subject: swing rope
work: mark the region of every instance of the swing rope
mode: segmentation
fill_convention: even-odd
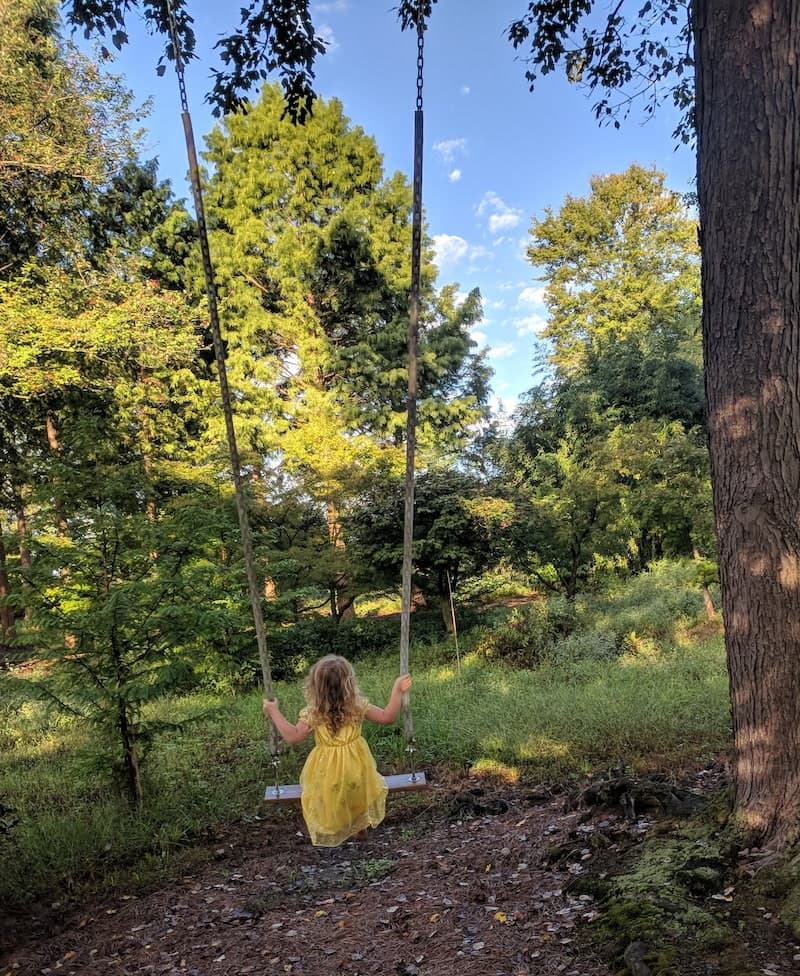
[[[274,698],[265,629],[248,512],[248,499],[241,473],[241,466],[235,433],[224,346],[222,342],[217,297],[197,155],[184,77],[184,62],[171,0],[164,0],[180,95],[181,111],[206,289],[210,324],[220,388],[251,607],[259,654],[265,697]],[[416,105],[414,120],[414,169],[412,215],[411,285],[409,299],[407,421],[401,606],[400,675],[409,673],[409,654],[417,405],[417,354],[419,330],[422,224],[424,15],[421,3],[416,17],[417,53]],[[425,784],[425,774],[417,774],[415,761],[416,745],[411,714],[409,693],[405,691],[402,703],[406,749],[411,769],[410,785]],[[269,743],[275,777],[272,799],[279,799],[285,792],[279,782],[280,757],[277,732],[274,722],[269,722]]]
[[[400,652],[400,674],[409,673],[409,649],[413,537],[417,403],[417,356],[420,306],[420,280],[422,225],[424,36],[424,19],[420,9],[416,17],[417,37],[417,81],[416,108],[414,116],[414,161],[412,225],[411,278],[409,305],[407,421],[402,578]],[[405,734],[413,781],[417,778],[414,758],[416,747],[411,714],[409,694],[405,691],[402,704]]]
[[[274,698],[269,662],[269,657],[248,512],[248,499],[241,473],[240,458],[236,439],[227,373],[225,350],[221,335],[216,286],[214,278],[196,149],[185,84],[183,57],[171,0],[166,0],[168,22],[180,94],[181,110],[198,231],[208,305],[209,320],[220,387],[222,405],[229,451],[250,601],[262,673],[264,691],[267,698]],[[275,725],[269,722],[269,743],[274,765],[278,754],[278,737]]]

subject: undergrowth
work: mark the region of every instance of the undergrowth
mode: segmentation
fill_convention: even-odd
[[[462,636],[462,659],[458,668],[452,641],[426,638],[412,647],[413,708],[419,765],[463,769],[500,763],[513,777],[534,780],[572,777],[604,764],[646,765],[651,755],[678,760],[713,754],[729,744],[729,712],[722,636],[691,639],[679,621],[667,638],[621,643],[599,628],[605,612],[599,604],[577,608],[578,627],[553,627],[554,645],[533,670],[502,665],[481,650],[488,628],[476,628]],[[38,703],[0,712],[0,798],[13,812],[10,830],[0,832],[0,904],[17,910],[41,896],[59,902],[88,883],[103,887],[121,878],[167,873],[174,855],[199,843],[220,825],[263,814],[262,793],[273,776],[259,691],[238,695],[198,692],[148,705],[149,716],[168,723],[193,718],[184,730],[159,734],[144,764],[146,800],[142,811],[134,814],[114,791],[87,732],[72,718],[54,715]],[[405,741],[399,723],[392,727],[365,725],[365,734],[383,772],[406,769]],[[355,662],[362,690],[372,701],[383,705],[398,668],[393,655],[377,655]],[[287,716],[295,717],[302,703],[299,680],[276,683],[276,693]],[[295,783],[310,744],[285,752],[280,777]],[[598,623],[598,630],[587,630],[590,618]],[[661,585],[653,591],[661,601]]]

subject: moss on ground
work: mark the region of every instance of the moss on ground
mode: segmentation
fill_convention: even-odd
[[[640,971],[630,958],[635,955],[654,976],[676,976],[684,971],[689,960],[712,959],[719,976],[745,976],[761,972],[744,943],[736,924],[726,912],[726,902],[713,900],[733,884],[734,853],[729,836],[721,824],[725,801],[723,796],[713,798],[703,810],[686,821],[664,821],[634,852],[626,870],[598,884],[586,879],[582,887],[593,887],[593,894],[601,899],[602,914],[594,925],[595,940],[622,974]],[[787,910],[800,912],[800,876],[785,904],[794,898]]]
[[[756,891],[768,899],[774,900],[781,921],[800,939],[800,843],[787,852],[778,863],[760,872],[756,877]]]

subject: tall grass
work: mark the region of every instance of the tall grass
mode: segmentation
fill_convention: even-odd
[[[91,741],[74,721],[50,718],[36,706],[0,718],[0,797],[13,807],[19,823],[0,844],[0,904],[18,907],[46,892],[56,901],[75,885],[95,879],[107,883],[123,868],[141,875],[167,869],[174,850],[191,845],[212,826],[262,814],[261,796],[272,775],[259,693],[233,698],[197,694],[152,706],[162,719],[200,716],[181,733],[162,734],[146,761],[146,808],[133,815],[113,792],[93,758]],[[729,742],[728,698],[722,639],[717,637],[696,642],[683,641],[641,654],[628,653],[612,660],[581,660],[531,671],[505,669],[469,653],[457,675],[448,645],[426,646],[414,665],[413,709],[420,764],[462,768],[490,760],[515,765],[529,778],[562,777],[610,762],[645,763],[651,755],[679,759],[715,753]],[[391,728],[369,725],[364,731],[383,771],[404,768],[405,746],[400,725]],[[395,657],[358,663],[358,676],[364,693],[382,705],[396,673]],[[300,684],[278,683],[276,692],[287,715],[295,716],[301,704]],[[287,753],[281,773],[286,781],[296,781],[308,745]],[[271,807],[268,816],[286,816]]]

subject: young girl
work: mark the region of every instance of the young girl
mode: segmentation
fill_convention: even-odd
[[[297,724],[293,726],[281,713],[276,700],[264,700],[263,709],[286,742],[301,743],[314,730],[315,745],[307,759],[300,777],[302,812],[314,846],[336,847],[349,837],[364,833],[367,827],[375,827],[384,819],[387,790],[386,783],[377,771],[375,761],[361,732],[362,719],[385,725],[394,723],[400,712],[402,694],[411,687],[411,677],[406,674],[396,679],[387,705],[383,709],[372,705],[360,694],[352,666],[345,658],[329,654],[312,666],[303,685],[307,706],[300,712]]]

